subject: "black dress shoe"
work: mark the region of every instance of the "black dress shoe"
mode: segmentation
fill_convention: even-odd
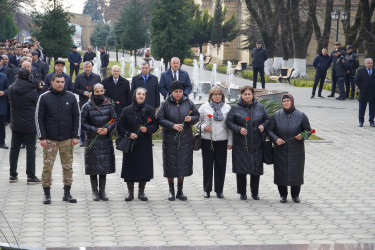
[[[25,147],[25,144],[21,144],[20,148],[23,149],[25,149],[26,145]]]
[[[292,198],[295,203],[300,203],[300,201],[299,197],[294,197]]]
[[[287,197],[281,196],[280,198],[280,202],[283,203],[287,203]]]
[[[246,192],[245,194],[241,194],[240,197],[241,200],[246,200],[247,198]]]
[[[259,200],[260,198],[258,194],[254,195],[252,195],[252,198],[255,200]]]
[[[323,98],[324,100],[324,97],[320,95],[318,95],[318,98]]]
[[[331,94],[326,97],[335,97],[333,96],[335,95]]]
[[[5,143],[1,145],[0,144],[0,148],[5,149],[9,149],[9,148]]]
[[[311,98],[312,100],[314,97],[314,95],[312,95]]]
[[[84,142],[80,142],[80,147],[84,147],[85,146]]]
[[[210,193],[208,192],[204,192],[204,198],[210,198]]]
[[[347,99],[354,100],[354,97],[350,97]]]
[[[375,127],[375,124],[374,123],[370,123],[371,128],[372,127]]]
[[[225,198],[224,197],[223,193],[218,193],[216,194],[217,198],[221,199]]]
[[[359,122],[358,127],[363,127],[363,123],[360,123]]]
[[[336,98],[336,100],[346,100],[346,98],[343,98],[340,97]]]

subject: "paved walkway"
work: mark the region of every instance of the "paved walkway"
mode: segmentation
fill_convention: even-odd
[[[260,190],[261,201],[250,200],[242,201],[236,193],[235,175],[231,172],[231,158],[229,153],[227,173],[224,191],[225,199],[219,200],[213,194],[211,199],[203,199],[202,180],[202,161],[200,152],[194,153],[194,174],[185,181],[185,192],[188,197],[188,202],[177,201],[171,202],[167,201],[168,187],[166,180],[162,175],[161,142],[155,142],[154,152],[155,178],[145,187],[149,202],[138,201],[124,202],[127,187],[120,177],[122,158],[121,152],[116,151],[117,173],[108,176],[107,194],[111,199],[107,202],[92,202],[89,177],[84,175],[83,149],[75,147],[73,167],[74,171],[74,180],[71,194],[78,199],[78,204],[68,204],[60,200],[63,194],[61,172],[61,166],[57,157],[53,174],[54,182],[52,189],[52,205],[42,205],[43,192],[40,185],[26,186],[25,165],[25,150],[21,151],[19,163],[19,182],[12,184],[8,183],[9,167],[9,150],[0,149],[0,208],[11,226],[20,245],[31,247],[74,247],[149,246],[199,246],[214,245],[218,246],[245,245],[309,244],[314,247],[318,244],[352,244],[353,248],[364,249],[368,247],[362,243],[375,243],[375,157],[375,128],[370,127],[367,122],[363,128],[357,128],[358,101],[349,101],[340,102],[330,98],[320,99],[310,99],[311,88],[295,88],[287,84],[271,83],[265,86],[270,89],[286,90],[295,96],[296,107],[306,113],[317,135],[329,142],[306,143],[306,156],[305,185],[301,188],[301,204],[294,204],[290,200],[285,204],[280,204],[277,188],[273,183],[273,167],[265,165],[265,174],[261,177]],[[3,218],[0,218],[0,229],[12,244],[16,242]],[[41,177],[42,165],[42,152],[38,144],[37,155],[37,176]],[[249,84],[249,81],[235,78],[238,85]],[[10,145],[10,131],[8,126],[6,142]],[[0,233],[0,242],[6,242],[4,236]],[[323,95],[327,96],[328,92],[324,90]],[[371,244],[367,250],[375,247]]]

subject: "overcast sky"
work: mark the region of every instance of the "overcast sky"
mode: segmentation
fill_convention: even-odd
[[[70,12],[81,14],[82,14],[84,4],[85,0],[69,0],[71,6],[70,8]]]

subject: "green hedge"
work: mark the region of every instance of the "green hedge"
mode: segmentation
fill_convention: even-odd
[[[217,65],[217,72],[224,74],[227,74],[227,66],[219,65]],[[212,71],[213,65],[214,64],[207,64],[206,67],[206,69]]]
[[[243,70],[245,71],[241,71],[241,76],[245,79],[253,80],[253,72],[249,70]],[[271,81],[269,77],[270,76],[265,75],[265,80],[268,84],[269,81],[270,83]],[[258,81],[262,80],[260,79],[260,75],[258,73]]]
[[[183,64],[190,66],[193,66],[193,61],[195,60],[188,58],[187,58],[183,60]]]
[[[292,79],[291,81],[291,85],[298,87],[313,87],[314,83],[314,82],[310,80],[311,81],[304,79]],[[324,82],[323,89],[327,90],[331,90],[331,84],[325,83]]]

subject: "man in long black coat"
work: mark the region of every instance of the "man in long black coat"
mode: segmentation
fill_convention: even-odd
[[[160,93],[158,87],[158,78],[150,73],[150,66],[147,62],[143,62],[141,65],[141,74],[137,75],[132,78],[131,91],[131,93],[132,97],[134,92],[137,88],[141,87],[145,88],[147,91],[145,103],[146,104],[156,109],[158,109],[160,105]]]
[[[365,61],[365,67],[358,70],[355,78],[356,84],[360,90],[359,101],[359,127],[363,127],[364,119],[367,103],[369,103],[369,121],[371,127],[375,127],[374,121],[375,113],[375,72],[373,66],[373,59],[367,58]]]
[[[130,86],[129,81],[124,78],[120,75],[120,68],[117,64],[112,67],[112,74],[108,77],[101,81],[106,91],[104,95],[111,99],[114,105],[117,117],[121,117],[120,116],[124,107],[128,106],[132,103],[130,92]]]
[[[261,80],[263,90],[264,88],[265,90],[265,85],[264,68],[264,64],[268,57],[267,51],[263,48],[262,49],[262,45],[260,41],[256,41],[256,46],[257,47],[253,48],[251,55],[253,59],[252,61],[253,71],[253,88],[256,88],[257,83],[257,79],[258,73],[259,73]]]

